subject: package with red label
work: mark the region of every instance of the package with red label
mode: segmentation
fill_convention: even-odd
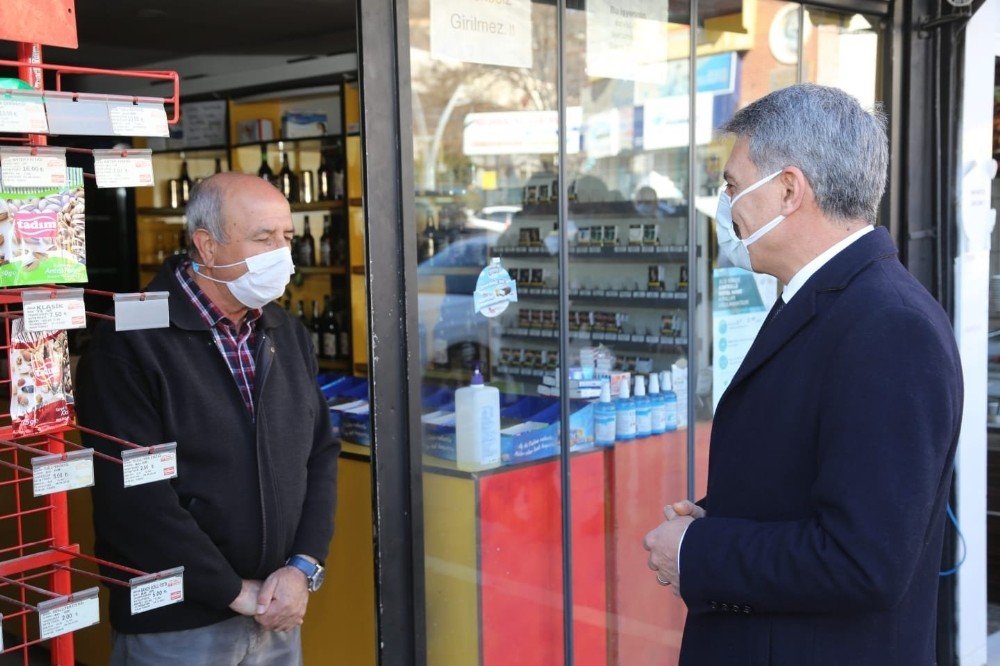
[[[5,188],[0,194],[0,287],[37,284],[87,282],[83,174],[80,168],[68,168],[66,186],[46,189],[28,188]]]
[[[11,413],[14,436],[21,436],[41,432],[68,424],[72,415],[73,396],[69,368],[69,359],[67,333],[63,330],[57,331],[29,332],[24,329],[23,319],[12,320],[9,359],[11,378]]]

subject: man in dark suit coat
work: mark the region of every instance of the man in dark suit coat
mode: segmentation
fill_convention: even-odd
[[[953,459],[962,411],[962,383],[959,357],[948,316],[901,264],[887,230],[872,227],[884,187],[888,151],[883,121],[840,90],[805,84],[773,93],[738,112],[723,129],[737,137],[726,171],[726,191],[720,198],[720,246],[733,262],[776,277],[787,286],[718,406],[712,432],[707,495],[696,505],[683,501],[665,509],[667,520],[646,536],[650,567],[662,585],[670,585],[689,607],[680,662],[700,666],[744,664],[915,666],[934,663],[937,594]]]

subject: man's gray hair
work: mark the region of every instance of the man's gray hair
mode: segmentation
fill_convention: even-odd
[[[185,211],[186,217],[189,252],[193,256],[198,254],[193,242],[194,232],[199,229],[205,229],[215,241],[222,243],[226,242],[227,236],[222,215],[223,201],[223,188],[210,177],[193,186]]]
[[[838,89],[806,83],[792,86],[773,92],[738,111],[721,130],[749,140],[749,157],[756,166],[761,177],[789,166],[799,167],[812,188],[820,210],[831,218],[839,220],[861,219],[875,223],[887,176],[888,146],[885,116],[879,108],[866,112],[855,98]]]

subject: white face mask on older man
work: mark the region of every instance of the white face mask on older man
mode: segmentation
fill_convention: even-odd
[[[249,257],[244,260],[226,265],[215,266],[210,268],[224,268],[233,267],[245,263],[248,269],[246,273],[232,281],[219,280],[209,276],[199,270],[205,265],[192,262],[193,269],[206,279],[226,285],[235,298],[249,308],[260,308],[282,295],[290,280],[290,275],[295,271],[289,246],[284,247]]]
[[[779,215],[763,226],[746,239],[740,239],[736,234],[732,216],[732,209],[740,198],[769,182],[781,174],[783,170],[780,170],[759,180],[748,187],[734,198],[724,191],[720,195],[716,218],[716,228],[720,253],[728,258],[733,265],[749,271],[753,270],[748,249],[751,245],[773,229],[785,219],[784,215]]]

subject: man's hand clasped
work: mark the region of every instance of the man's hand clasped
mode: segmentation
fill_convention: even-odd
[[[706,514],[702,508],[686,499],[664,507],[665,521],[646,535],[644,539],[644,548],[650,553],[647,563],[650,569],[655,572],[657,582],[663,586],[670,586],[676,596],[680,596],[678,556],[680,542],[687,527],[696,519],[704,518]]]

